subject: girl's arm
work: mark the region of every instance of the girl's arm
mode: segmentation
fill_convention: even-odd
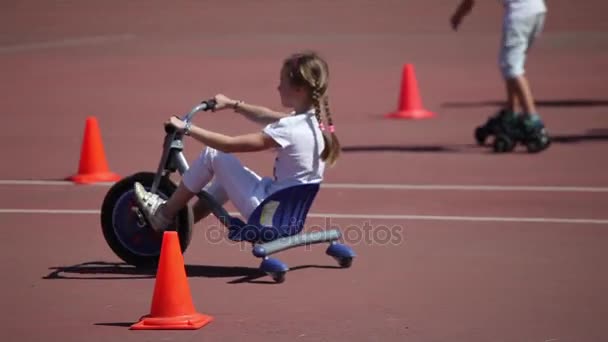
[[[234,106],[233,106],[236,112],[241,114],[250,120],[258,123],[266,125],[276,121],[288,115],[284,113],[274,111],[270,109],[263,107],[249,104],[242,102],[236,102]]]
[[[264,125],[274,122],[288,115],[284,113],[278,112],[265,107],[254,105],[231,99],[221,94],[215,95],[216,105],[215,110],[217,111],[228,108],[233,108],[236,112],[241,114],[250,120]]]
[[[259,151],[279,147],[275,140],[262,132],[248,134],[236,136],[229,136],[211,131],[192,125],[188,133],[194,139],[210,147],[226,153],[249,152]],[[169,123],[181,132],[185,131],[185,123],[176,117],[172,117]]]

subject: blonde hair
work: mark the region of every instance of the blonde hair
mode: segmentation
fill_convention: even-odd
[[[283,66],[287,72],[290,81],[293,86],[305,87],[308,91],[315,110],[315,115],[322,131],[325,144],[325,148],[320,157],[331,166],[336,163],[341,151],[341,147],[336,134],[330,109],[327,91],[328,90],[329,70],[327,62],[316,53],[311,51],[306,51],[290,55],[284,62]],[[321,103],[323,107],[327,121],[327,131],[322,116]]]

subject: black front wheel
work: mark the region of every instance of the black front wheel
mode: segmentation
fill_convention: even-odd
[[[139,267],[155,267],[158,263],[162,242],[163,234],[156,232],[149,226],[137,204],[133,188],[135,182],[141,183],[148,191],[151,187],[155,176],[153,172],[140,172],[123,179],[113,185],[106,194],[101,208],[101,223],[103,235],[109,246],[116,255],[127,263]],[[186,250],[190,243],[192,235],[193,217],[190,209],[187,205],[179,212],[169,230],[177,231],[179,238],[182,254]],[[162,177],[156,194],[166,199],[175,191],[176,185],[166,177]]]

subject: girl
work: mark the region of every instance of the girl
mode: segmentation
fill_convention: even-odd
[[[190,167],[176,190],[166,202],[155,194],[147,192],[141,184],[135,183],[135,194],[138,202],[153,229],[157,231],[166,230],[178,212],[187,204],[190,199],[203,189],[222,204],[230,200],[246,220],[254,210],[266,197],[280,189],[297,184],[321,182],[326,164],[334,165],[340,153],[340,145],[336,136],[327,97],[329,71],[327,63],[314,52],[304,52],[291,55],[283,61],[278,89],[282,105],[293,110],[290,114],[281,113],[262,107],[231,99],[221,94],[215,96],[216,106],[214,110],[218,111],[230,108],[255,122],[266,125],[260,132],[231,137],[195,126],[187,126],[178,117],[173,117],[166,123],[206,145],[200,156]],[[273,177],[261,177],[243,165],[232,153],[260,151],[274,148],[277,152]],[[194,221],[198,222],[211,212],[200,200],[193,207]],[[328,135],[323,124],[321,105],[325,108]]]

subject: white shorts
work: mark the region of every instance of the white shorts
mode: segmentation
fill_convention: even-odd
[[[223,206],[229,199],[246,220],[247,220],[259,204],[269,195],[271,185],[273,180],[267,177],[261,177],[243,165],[234,155],[226,153],[207,147],[201,154],[192,164],[189,169],[183,176],[182,182],[191,192],[198,193],[201,189],[205,189],[211,195]]]
[[[504,78],[513,78],[523,75],[525,71],[524,66],[527,52],[543,29],[545,18],[545,13],[522,17],[506,17],[504,21],[499,61],[501,71]]]

